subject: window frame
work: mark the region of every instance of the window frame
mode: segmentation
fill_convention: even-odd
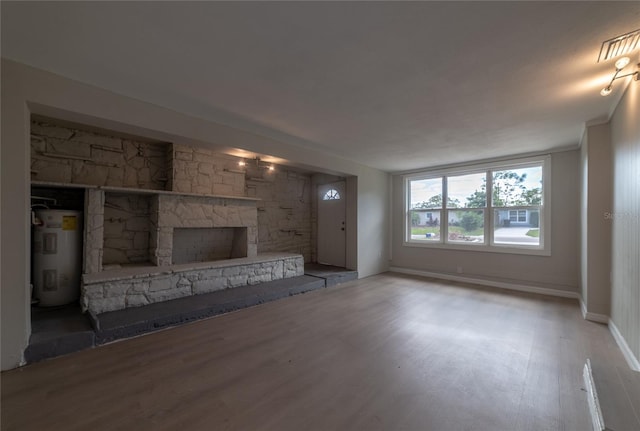
[[[403,175],[403,193],[404,197],[403,206],[403,246],[439,249],[534,255],[551,256],[551,156],[546,154],[541,156],[513,159],[420,171]],[[410,183],[413,181],[439,178],[442,182],[442,207],[434,210],[441,212],[440,236],[439,240],[419,240],[411,239]],[[512,206],[504,207],[492,206],[493,174],[497,171],[520,169],[541,166],[542,170],[542,200],[540,205],[528,206]],[[496,210],[505,210],[513,211],[539,210],[539,225],[540,233],[538,245],[511,244],[495,243],[494,238],[494,222],[496,215]],[[486,202],[484,208],[447,208],[448,195],[447,190],[447,177],[478,173],[486,173]],[[473,243],[452,242],[448,237],[448,211],[463,210],[475,210],[484,210],[484,243]]]

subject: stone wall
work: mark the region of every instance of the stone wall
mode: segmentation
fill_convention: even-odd
[[[257,252],[261,253],[278,251],[302,254],[307,262],[311,262],[315,246],[311,236],[312,229],[311,194],[311,175],[288,170],[283,166],[275,165],[274,172],[258,166],[250,159],[245,167],[238,166],[240,158],[216,153],[210,150],[178,144],[174,144],[170,162],[173,166],[172,174],[169,182],[170,190],[187,193],[198,193],[253,197],[261,199],[258,205],[258,231]]]
[[[105,133],[94,132],[38,120],[31,120],[31,180],[53,182],[162,190],[165,190],[168,179],[168,160],[167,156],[169,144],[163,143],[155,143],[123,138]]]
[[[104,205],[105,195],[104,191],[91,188],[85,189],[85,225],[84,248],[84,267],[83,274],[92,274],[102,271],[104,231]]]
[[[179,144],[173,144],[169,162],[172,167],[172,174],[167,188],[175,192],[233,196],[245,196],[245,177],[244,172],[238,169],[239,158],[225,155],[201,148],[196,148]]]
[[[239,158],[181,144],[159,143],[56,121],[33,118],[31,124],[31,175],[33,181],[88,185],[84,197],[85,224],[84,277],[98,277],[117,272],[119,266],[146,262],[164,269],[156,274],[152,265],[145,270],[152,272],[135,279],[84,283],[82,304],[96,313],[166,300],[183,296],[303,274],[303,261],[312,261],[316,243],[312,235],[312,183],[310,175],[278,166],[272,172],[251,163],[244,167],[238,166]],[[230,256],[239,263],[223,267],[214,266],[221,262],[209,262],[195,270],[178,270],[174,264],[183,261],[183,255],[174,261],[174,229],[199,229],[226,228],[234,231]],[[241,263],[247,259],[256,259],[258,252],[296,253],[295,260]],[[98,188],[94,186],[139,189],[131,192]],[[202,195],[190,197],[166,192]],[[204,235],[193,234],[204,242],[208,241]],[[219,258],[216,253],[207,255],[207,259]],[[145,190],[160,191],[146,194]]]
[[[250,245],[249,254],[277,251],[302,254],[307,262],[313,261],[316,241],[313,235],[312,187],[310,175],[289,170],[277,165],[275,171],[269,171],[250,162],[243,168],[238,165],[239,158],[181,144],[156,143],[119,137],[115,133],[84,130],[51,120],[33,119],[32,124],[31,152],[32,180],[42,181],[171,191],[187,193],[261,198],[254,240],[249,230]],[[119,237],[117,224],[106,222],[107,235],[104,251],[105,264],[123,264],[149,260],[156,265],[165,265],[169,262],[172,231],[167,224],[160,225],[156,215],[165,210],[157,208],[159,198],[153,197],[149,202],[149,221],[151,234],[148,240],[147,252],[143,253],[143,234],[133,233],[137,244],[129,244],[132,239]],[[132,245],[128,254],[124,249]],[[89,268],[98,268],[90,263]]]
[[[302,254],[306,262],[310,262],[312,257],[313,245],[311,238],[311,208],[310,197],[311,179],[310,175],[298,172],[288,171],[282,166],[278,166],[272,171],[254,166],[251,162],[246,166],[247,184],[247,196],[261,199],[258,203],[258,253],[277,251]]]
[[[129,271],[118,275],[106,277],[101,274],[84,276],[82,291],[82,305],[84,310],[88,310],[95,314],[148,304],[226,289],[304,275],[304,264],[303,257],[299,255],[280,255],[280,256],[240,259],[218,263],[212,262],[207,264],[183,265],[160,269],[146,268],[147,273]]]
[[[151,227],[150,210],[150,202],[153,196],[137,194],[105,193],[104,224],[103,267],[114,264],[125,264],[149,262],[149,239]]]

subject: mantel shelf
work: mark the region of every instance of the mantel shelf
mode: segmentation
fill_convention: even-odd
[[[32,186],[48,187],[69,188],[96,189],[108,192],[138,194],[165,195],[197,197],[206,198],[214,198],[234,200],[253,201],[260,201],[261,199],[257,198],[238,196],[189,193],[161,190],[143,189],[122,187],[104,186],[65,183],[41,181],[31,181]]]

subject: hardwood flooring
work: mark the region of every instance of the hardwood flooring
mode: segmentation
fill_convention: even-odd
[[[590,354],[619,363],[625,363],[606,326],[584,321],[576,301],[387,273],[100,347],[2,373],[2,430],[429,430],[476,431],[553,430],[582,431],[591,429],[581,370]]]

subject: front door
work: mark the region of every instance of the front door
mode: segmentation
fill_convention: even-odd
[[[318,202],[317,259],[318,263],[342,267],[345,267],[346,261],[346,224],[345,181],[341,181],[318,186]]]

